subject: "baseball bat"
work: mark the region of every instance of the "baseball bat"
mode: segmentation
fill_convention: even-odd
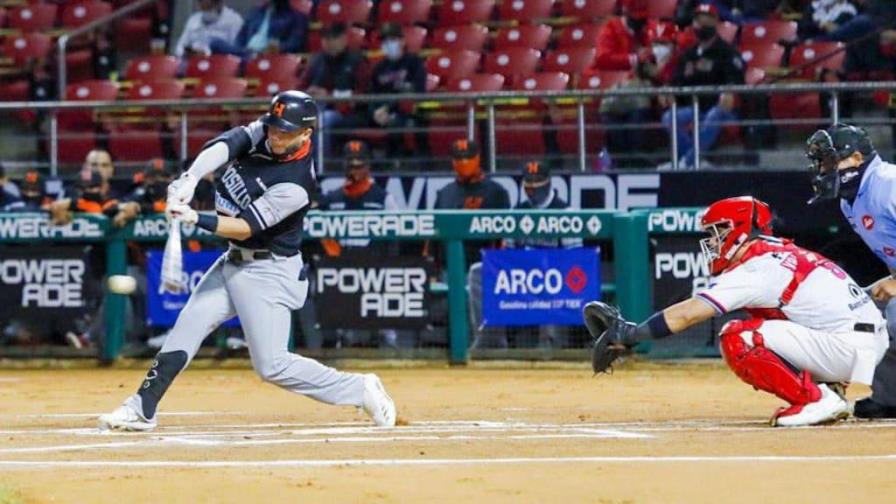
[[[176,294],[183,292],[184,288],[183,281],[183,265],[182,256],[180,224],[178,220],[172,219],[169,224],[169,231],[168,236],[164,250],[161,272],[161,278],[164,290],[171,293]]]

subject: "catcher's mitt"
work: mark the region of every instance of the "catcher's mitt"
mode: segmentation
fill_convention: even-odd
[[[613,362],[622,355],[628,352],[629,348],[623,342],[626,336],[633,332],[636,326],[622,318],[618,309],[600,301],[594,301],[587,304],[582,311],[585,324],[593,339],[592,350],[592,368],[595,374],[611,371]]]

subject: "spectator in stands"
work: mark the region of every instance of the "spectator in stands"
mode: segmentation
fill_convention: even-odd
[[[20,185],[21,194],[24,205],[21,211],[30,212],[40,212],[49,210],[52,200],[46,193],[46,188],[45,181],[41,174],[35,169],[31,169],[26,172]]]
[[[173,53],[180,59],[194,54],[207,55],[211,54],[210,44],[213,39],[218,39],[229,44],[234,44],[243,25],[243,18],[234,10],[224,4],[223,0],[198,0],[198,11],[190,15],[179,38]]]
[[[634,70],[640,62],[647,62],[651,56],[650,48],[647,42],[648,14],[648,0],[622,0],[622,16],[609,19],[598,32],[596,46],[595,70],[618,71]]]
[[[675,19],[677,24],[682,27],[689,25],[695,14],[697,6],[702,3],[707,3],[716,7],[721,20],[737,24],[766,19],[774,13],[782,9],[782,4],[787,3],[780,0],[680,0],[676,10]]]
[[[304,50],[307,36],[309,21],[306,15],[292,8],[289,0],[272,0],[250,11],[235,41],[230,43],[220,38],[213,39],[210,44],[211,52],[237,55],[244,59],[249,59],[260,53],[297,53]]]
[[[18,211],[22,209],[24,205],[21,198],[18,188],[7,177],[4,166],[0,163],[0,212],[5,212]]]
[[[103,178],[99,171],[92,171],[86,172],[82,170],[79,174],[79,178],[74,189],[69,197],[59,199],[53,202],[50,207],[51,216],[54,223],[59,224],[66,224],[72,221],[72,212],[78,212],[104,215],[108,217],[114,217],[119,211],[119,200],[107,198],[108,191],[104,191],[104,183]]]
[[[138,185],[128,197],[119,206],[118,212],[113,216],[113,224],[118,227],[122,227],[139,215],[144,214],[164,213],[167,195],[167,186],[173,180],[173,175],[163,159],[157,158],[150,161],[146,169],[135,176],[135,181]]]
[[[323,29],[321,34],[322,51],[314,54],[300,81],[300,88],[315,97],[347,97],[355,93],[364,93],[370,75],[366,59],[362,53],[348,48],[347,27],[342,23],[335,23]],[[333,128],[348,128],[366,125],[366,115],[359,113],[353,103],[342,103],[336,106],[330,105],[323,111],[322,126],[325,135],[324,146],[329,154],[335,151],[329,131]]]
[[[695,33],[699,41],[697,45],[685,51],[678,64],[671,83],[676,86],[708,86],[744,83],[744,64],[737,50],[718,36],[717,27],[719,20],[718,11],[714,5],[704,3],[698,6],[693,24]],[[716,143],[720,135],[723,123],[734,119],[734,96],[729,93],[723,93],[719,96],[701,95],[698,99],[700,111],[699,141],[702,150],[710,150]],[[671,134],[672,121],[677,120],[677,130],[678,152],[684,167],[693,167],[695,158],[694,144],[691,131],[694,120],[694,111],[689,98],[682,98],[677,113],[677,117],[673,119],[671,109],[666,111],[663,116],[663,124]]]
[[[894,68],[893,58],[882,52],[882,44],[896,43],[896,1],[890,0],[863,0],[858,3],[862,6],[861,13],[828,33],[817,38],[820,41],[837,41],[849,44],[844,70],[848,73],[891,72]]]
[[[426,89],[426,72],[423,60],[416,54],[406,52],[406,45],[402,27],[394,23],[384,23],[380,29],[381,45],[385,58],[373,68],[369,93],[377,94],[425,93]],[[420,128],[416,135],[416,154],[422,154],[428,152],[426,136],[421,119],[414,113],[413,104],[402,104],[397,102],[379,103],[374,102],[369,105],[370,120],[375,126],[385,128]],[[388,141],[388,154],[392,156],[409,153],[404,144],[404,131],[389,134]]]
[[[857,8],[848,0],[812,0],[806,7],[798,25],[798,33],[800,40],[812,39],[833,32],[857,15]]]
[[[498,183],[487,178],[481,167],[480,149],[477,143],[464,139],[454,140],[451,145],[452,165],[456,177],[455,181],[441,189],[437,194],[434,210],[453,210],[510,209],[509,193]],[[474,347],[478,341],[480,346],[495,346],[503,348],[508,346],[505,332],[480,328],[482,308],[480,249],[490,245],[485,242],[465,242],[465,254],[468,264],[472,263],[468,273],[469,308],[474,334]],[[500,246],[500,242],[490,244],[493,247]]]
[[[81,171],[85,178],[87,174],[94,171],[99,173],[102,179],[102,190],[105,197],[117,197],[111,185],[112,178],[114,177],[115,169],[113,161],[110,153],[103,149],[92,149],[86,156]]]

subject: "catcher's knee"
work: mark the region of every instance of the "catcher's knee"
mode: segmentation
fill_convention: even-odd
[[[723,326],[720,332],[720,350],[727,364],[737,373],[738,369],[738,362],[754,347],[764,346],[762,336],[758,331],[762,324],[762,320],[756,319],[748,320],[731,320]]]

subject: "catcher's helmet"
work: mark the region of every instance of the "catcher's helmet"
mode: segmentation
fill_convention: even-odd
[[[825,130],[818,130],[807,140],[806,153],[811,162],[809,166],[810,174],[814,195],[807,203],[812,204],[823,200],[836,199],[840,194],[840,185],[847,180],[841,180],[841,175],[851,178],[857,175],[853,173],[839,174],[837,168],[839,162],[849,157],[856,152],[862,153],[865,159],[869,159],[875,155],[875,149],[866,131],[858,127],[842,123],[838,123]]]
[[[738,249],[747,241],[760,235],[772,235],[772,212],[767,204],[753,197],[745,196],[724,199],[716,202],[708,207],[701,220],[701,226],[710,236],[700,240],[701,249],[712,275],[717,275],[727,268]]]
[[[272,100],[268,113],[261,117],[261,123],[286,131],[296,131],[302,128],[312,128],[317,126],[318,108],[313,98],[304,92],[293,90],[278,93]]]

